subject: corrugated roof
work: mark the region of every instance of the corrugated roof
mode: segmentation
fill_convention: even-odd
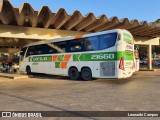
[[[34,10],[30,4],[28,3],[24,3],[21,7],[17,8],[14,8],[12,4],[7,0],[3,0],[0,5],[0,24],[9,25],[20,26],[29,27],[48,28],[55,29],[68,30],[77,31],[92,32],[96,32],[113,29],[119,28],[120,29],[126,29],[130,31],[133,35],[138,36],[144,36],[155,37],[160,34],[160,28],[155,22],[151,23],[147,23],[147,21],[139,22],[139,21],[135,19],[130,21],[129,20],[128,18],[119,19],[115,16],[116,17],[109,18],[105,15],[101,15],[100,17],[94,17],[96,16],[92,13],[88,13],[88,14],[84,16],[77,10],[71,15],[68,14],[65,9],[61,8],[55,13],[52,12],[48,6],[44,6],[38,11]]]

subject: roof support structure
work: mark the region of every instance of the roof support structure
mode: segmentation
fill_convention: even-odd
[[[25,39],[46,40],[56,38],[58,38],[70,36],[74,36],[81,35],[89,33],[89,32],[72,31],[61,30],[53,29],[38,28],[26,27],[22,27],[6,25],[0,25],[0,37],[5,38],[16,38]]]
[[[134,36],[146,36],[155,37],[160,35],[159,30],[160,32],[160,28],[155,22],[151,23],[147,23],[146,21],[140,22],[139,21],[135,19],[130,21],[129,20],[128,18],[119,19],[116,17],[109,18],[108,19],[106,15],[102,15],[99,17],[97,19],[93,13],[88,13],[88,14],[84,16],[77,10],[71,15],[68,15],[68,14],[65,9],[61,8],[56,12],[52,12],[47,6],[43,6],[40,10],[36,11],[32,7],[29,3],[24,3],[21,7],[17,8],[13,7],[9,0],[2,0],[4,1],[0,3],[0,24],[7,25],[18,26],[27,27],[44,28],[62,30],[68,30],[86,32],[98,32],[106,30],[115,29],[119,28],[120,29],[126,29],[130,31]]]

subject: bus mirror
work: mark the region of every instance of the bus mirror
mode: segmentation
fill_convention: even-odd
[[[119,32],[117,39],[117,41],[121,40],[121,34]]]

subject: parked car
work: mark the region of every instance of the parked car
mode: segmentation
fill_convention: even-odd
[[[147,65],[147,60],[140,60],[140,64]]]
[[[159,66],[160,65],[160,61],[155,61],[155,64],[153,65]]]
[[[147,65],[148,64],[148,60],[140,60],[140,64]],[[156,64],[157,61],[152,60],[152,65],[157,65],[159,63]]]

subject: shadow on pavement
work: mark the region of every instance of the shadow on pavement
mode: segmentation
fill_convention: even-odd
[[[80,112],[74,111],[69,111],[68,109],[57,107],[53,105],[48,104],[37,101],[36,101],[26,98],[18,96],[5,93],[0,92],[1,95],[3,95],[14,98],[23,100],[24,101],[29,102],[40,105],[54,109],[52,110],[55,111],[65,111],[65,113],[67,113],[72,116],[82,117],[86,117],[91,119],[96,120],[95,118],[89,117],[85,115],[78,113]]]
[[[79,80],[72,80],[67,76],[61,76],[55,75],[41,74],[38,73],[37,75],[37,73],[32,77],[42,79],[42,80],[46,79],[49,80],[47,79],[52,80],[56,79],[61,80],[76,81],[84,81],[85,84],[85,82],[89,82],[96,83],[94,82],[98,83],[102,83],[105,84],[103,83],[108,84],[118,84],[116,85],[127,84],[129,82],[131,82],[133,78],[132,77],[123,79],[97,79],[93,78],[95,79],[89,81]]]

